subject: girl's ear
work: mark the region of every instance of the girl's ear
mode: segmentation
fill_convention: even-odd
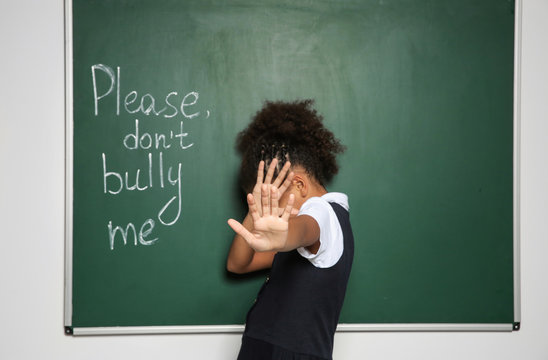
[[[292,179],[292,184],[297,194],[298,194],[303,198],[305,198],[308,194],[309,188],[308,184],[306,180],[302,175],[296,174],[295,173],[293,180]]]

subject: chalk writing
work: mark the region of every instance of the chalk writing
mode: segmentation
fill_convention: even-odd
[[[162,149],[169,149],[171,146],[174,139],[183,151],[193,146],[193,143],[185,143],[183,139],[189,135],[183,131],[184,124],[181,120],[179,129],[175,133],[172,129],[168,134],[164,133],[155,133],[151,134],[147,132],[140,133],[139,124],[139,120],[136,118],[134,130],[130,133],[126,135],[123,141],[123,145],[128,149],[132,150],[141,149],[147,150],[153,148],[157,150]]]
[[[113,250],[114,248],[114,241],[115,235],[119,232],[122,237],[124,245],[128,244],[127,243],[129,230],[132,230],[134,239],[134,245],[137,245],[137,238],[140,244],[145,245],[151,245],[159,239],[157,238],[150,240],[144,239],[151,233],[153,229],[155,224],[152,219],[147,219],[143,224],[140,229],[138,238],[135,227],[132,223],[128,223],[125,230],[119,226],[117,226],[113,229],[112,221],[109,221],[108,225],[109,235],[110,249]]]
[[[121,74],[121,66],[114,68],[103,64],[95,64],[90,67],[93,90],[93,117],[115,121],[121,121],[120,112],[134,116],[158,117],[164,121],[161,131],[156,130],[153,124],[142,125],[139,118],[134,118],[120,140],[120,151],[129,151],[129,159],[144,156],[143,166],[129,170],[122,165],[116,168],[109,162],[110,155],[102,151],[100,155],[102,170],[102,192],[104,196],[115,198],[125,192],[141,193],[153,190],[172,193],[170,199],[158,205],[155,215],[144,220],[138,229],[132,221],[124,225],[116,225],[109,218],[106,225],[109,248],[113,251],[118,244],[129,244],[150,246],[160,239],[153,235],[158,220],[160,226],[174,226],[181,217],[183,190],[183,163],[164,164],[164,151],[185,151],[196,145],[190,139],[189,133],[185,131],[185,121],[210,118],[211,112],[207,109],[203,114],[194,108],[198,105],[199,95],[198,91],[190,91],[181,97],[177,91],[170,91],[158,101],[151,93],[145,92],[141,96],[139,91],[132,89],[122,97]],[[105,104],[112,105],[113,101],[102,103],[110,97],[115,97],[116,108],[108,109]],[[165,121],[177,121],[169,124],[166,131]]]
[[[165,106],[158,109],[158,105],[155,97],[149,93],[139,96],[138,90],[130,90],[124,98],[123,105],[123,109],[129,114],[141,113],[145,115],[153,115],[157,116],[161,115],[165,118],[171,118],[181,114],[184,118],[191,119],[200,116],[200,111],[193,112],[189,108],[197,104],[199,97],[199,93],[194,91],[188,93],[182,97],[178,106],[174,106],[177,104],[176,99],[179,95],[176,91],[169,92],[164,98],[163,102]],[[99,108],[100,101],[111,95],[116,87],[116,115],[120,115],[121,101],[121,82],[120,77],[121,71],[120,67],[117,67],[116,75],[111,67],[101,64],[96,64],[91,66],[94,101],[94,115],[98,117],[100,113]],[[108,88],[98,89],[98,83],[97,79],[100,74],[107,77]],[[206,112],[206,119],[210,114],[209,109]]]

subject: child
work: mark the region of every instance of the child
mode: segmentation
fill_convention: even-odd
[[[249,211],[242,224],[231,218],[228,223],[236,233],[227,260],[227,270],[236,273],[245,273],[271,267],[270,273],[247,317],[239,360],[298,359],[332,359],[333,341],[353,259],[354,244],[349,220],[347,196],[341,193],[328,193],[324,187],[338,171],[335,155],[343,151],[343,147],[323,125],[321,116],[313,109],[311,100],[291,102],[267,102],[237,139],[237,148],[242,156],[240,179],[244,191],[250,192],[247,196]]]

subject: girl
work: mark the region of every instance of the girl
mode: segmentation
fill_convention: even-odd
[[[348,211],[348,200],[346,194],[327,192],[325,186],[338,171],[336,155],[344,150],[332,133],[323,126],[322,119],[312,107],[312,100],[289,102],[267,102],[237,139],[237,148],[242,156],[240,179],[243,188],[247,193],[248,213],[242,223],[232,219],[227,222],[236,233],[227,260],[227,269],[232,272],[245,273],[271,267],[270,273],[247,317],[239,360],[296,359],[332,359],[334,335],[342,306],[352,263],[354,246]]]

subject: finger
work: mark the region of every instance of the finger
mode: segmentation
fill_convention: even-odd
[[[279,189],[280,196],[284,194],[287,189],[291,186],[294,175],[294,172],[291,172],[286,178],[282,185]]]
[[[285,178],[287,173],[289,170],[291,165],[289,161],[288,162],[287,160],[282,169],[279,173],[273,184],[274,185],[277,187],[279,187],[282,182]]]
[[[261,187],[259,187],[258,192],[256,191],[254,191],[252,195],[253,197],[253,202],[255,206],[254,208],[257,212],[258,216],[261,217],[262,215],[262,211],[261,200],[260,195],[261,197]],[[248,204],[249,206],[249,202],[248,200]],[[251,213],[251,209],[250,207],[250,211]]]
[[[255,221],[259,220],[261,216],[259,212],[258,213],[258,208],[253,195],[252,194],[248,194],[247,197],[248,206],[250,215],[251,215],[253,220]]]
[[[278,215],[278,199],[279,201],[278,194],[278,189],[274,186],[272,186],[271,189],[271,213],[272,215],[277,217]]]
[[[257,179],[256,184],[261,184],[263,183],[264,173],[264,164],[265,164],[263,160],[262,160],[259,162],[257,174]]]
[[[269,184],[271,183],[274,173],[276,166],[278,162],[277,158],[272,159],[272,160],[268,169],[264,183]]]
[[[254,200],[255,204],[259,203],[259,205],[260,205],[260,201],[262,185],[260,184],[256,184],[253,190],[252,195],[254,198]],[[257,206],[256,208],[260,217],[262,214],[262,207],[260,206]]]
[[[263,183],[262,187],[261,196],[262,208],[262,212],[263,216],[267,216],[270,215],[269,193],[269,186]]]
[[[288,221],[291,215],[294,202],[295,199],[294,194],[290,194],[288,202],[281,217],[283,220]]]
[[[254,235],[240,223],[237,221],[233,219],[229,219],[228,221],[228,225],[239,235],[243,237],[249,244],[250,239],[254,239]]]

